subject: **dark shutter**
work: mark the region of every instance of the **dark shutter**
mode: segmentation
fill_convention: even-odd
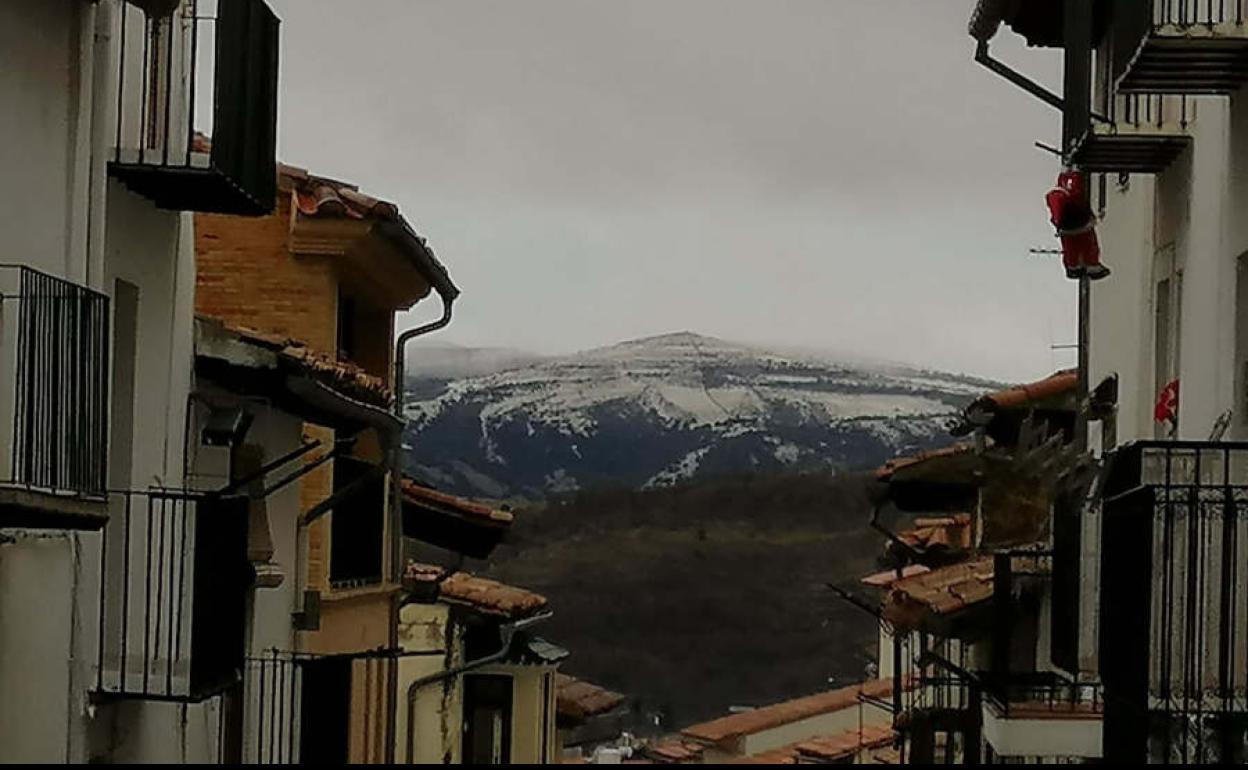
[[[352,669],[352,659],[346,656],[301,661],[302,677],[300,728],[300,764],[346,764],[348,760]]]
[[[267,213],[272,211],[276,198],[276,150],[279,20],[262,0],[219,0],[216,42],[216,93],[211,155],[213,165],[235,183]]]
[[[198,502],[195,520],[193,607],[192,611],[190,692],[193,697],[201,697],[229,686],[237,681],[244,666],[247,594],[255,575],[247,559],[248,499],[243,497],[207,498]]]
[[[1085,491],[1083,487],[1074,488],[1062,487],[1054,498],[1053,523],[1053,547],[1051,631],[1051,663],[1069,674],[1076,675],[1079,669],[1081,589],[1082,511]]]

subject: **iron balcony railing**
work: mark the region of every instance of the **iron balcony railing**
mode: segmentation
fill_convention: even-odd
[[[1128,0],[1116,3],[1110,38],[1112,79],[1126,91],[1159,93],[1224,94],[1236,91],[1248,73],[1243,57],[1248,29],[1248,0]]]
[[[345,764],[352,759],[371,763],[393,762],[394,713],[390,706],[403,652],[398,650],[381,650],[351,654],[327,655],[271,650],[247,658],[240,688],[236,692],[242,707],[235,724],[228,724],[230,708],[222,709],[220,756],[224,763],[271,764],[299,764],[309,762]],[[351,755],[352,719],[363,729],[364,740],[358,756]]]
[[[84,287],[24,266],[0,265],[0,483],[33,489],[87,496],[101,496],[105,488],[108,402],[109,297]]]
[[[1103,489],[1100,582],[1100,667],[1106,695],[1106,759],[1208,762],[1243,756],[1248,715],[1248,443],[1148,442],[1124,445],[1110,456]],[[1141,734],[1140,725],[1155,725],[1149,737]]]
[[[1104,702],[1100,683],[1072,680],[1050,672],[1023,672],[998,676],[984,675],[984,693],[986,699],[1002,717],[1036,718],[1037,714],[1050,715],[1055,718],[1064,715],[1083,717],[1102,714]]]
[[[244,662],[247,592],[255,576],[247,557],[248,499],[171,490],[109,493],[110,515],[102,539],[96,692],[99,696],[196,702],[220,692],[239,681]]]
[[[263,0],[165,0],[161,2],[122,0],[116,33],[120,50],[117,76],[115,148],[109,171],[131,188],[164,208],[246,215],[269,214],[276,199],[276,112],[279,21]]]

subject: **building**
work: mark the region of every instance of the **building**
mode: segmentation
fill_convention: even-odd
[[[209,212],[196,215],[196,308],[206,327],[216,323],[272,342],[285,355],[323,371],[333,382],[352,387],[356,405],[354,419],[311,417],[301,424],[302,451],[284,464],[272,463],[301,448],[278,442],[257,448],[252,462],[273,479],[282,472],[297,474],[298,516],[286,520],[296,547],[283,569],[291,578],[283,633],[253,646],[252,655],[275,649],[301,671],[312,669],[301,660],[340,657],[349,670],[334,687],[349,687],[349,712],[333,745],[316,753],[361,762],[392,761],[398,613],[401,597],[403,513],[392,468],[398,456],[402,423],[396,416],[394,316],[436,291],[448,311],[458,292],[446,271],[394,204],[367,196],[352,185],[283,165],[276,170],[275,201],[269,216],[246,218]],[[270,395],[255,391],[259,377],[235,381],[234,390],[281,405]],[[325,393],[307,393],[308,400],[324,399]]]
[[[6,249],[0,275],[0,613],[4,618],[0,644],[0,758],[12,762],[207,761],[216,758],[219,714],[218,676],[244,653],[235,592],[209,593],[205,558],[236,543],[244,515],[236,498],[193,491],[187,484],[188,424],[193,375],[194,211],[254,216],[268,212],[273,201],[278,21],[262,0],[231,0],[200,9],[195,1],[6,2],[0,12],[0,49],[5,51],[0,97],[7,106],[0,128],[9,157],[6,189],[0,193]],[[128,541],[124,531],[138,511],[156,528]],[[122,602],[130,579],[144,584],[144,603]],[[218,139],[210,150],[195,144],[195,131],[210,126]],[[236,587],[241,574],[224,571],[224,587]],[[204,622],[221,609],[221,624]]]
[[[398,635],[403,656],[398,670],[398,691],[401,700],[396,731],[405,763],[480,764],[546,764],[559,762],[556,701],[557,668],[568,652],[532,634],[531,628],[549,615],[546,597],[465,572],[412,562],[406,569],[408,593],[400,612]]]
[[[1248,43],[1245,2],[1002,3],[979,2],[971,26],[982,60],[1003,25],[1035,45],[1057,48],[1065,60],[1064,92],[1049,101],[1063,111],[1062,163],[1090,179],[1103,254],[1115,272],[1110,279],[1081,287],[1082,347],[1081,387],[1111,376],[1117,382],[1116,408],[1104,414],[1077,413],[1077,423],[1090,423],[1088,447],[1101,457],[1101,476],[1090,497],[1054,511],[1054,615],[1066,619],[1055,628],[1056,659],[1066,671],[1100,680],[1104,687],[1104,749],[1106,761],[1174,763],[1244,762],[1248,719],[1248,669],[1245,662],[1242,556],[1244,439],[1248,438],[1245,353],[1248,348],[1247,232],[1237,211],[1248,184],[1248,119],[1241,90],[1247,73],[1240,62]]]
[[[878,749],[888,748],[894,741],[891,715],[883,699],[892,695],[895,683],[888,679],[876,679],[842,688],[735,713],[707,722],[684,728],[678,737],[655,742],[644,750],[644,755],[656,763],[675,764],[711,764],[734,763],[794,764],[801,758],[805,762],[853,763]]]
[[[559,757],[564,761],[592,755],[596,747],[616,743],[625,734],[626,696],[561,672],[556,677],[556,726],[558,731]]]
[[[1088,475],[1080,456],[1072,450],[1076,375],[1064,370],[1040,381],[984,395],[967,406],[953,432],[972,440],[918,456],[894,459],[878,470],[874,527],[886,536],[885,571],[864,578],[857,592],[842,589],[841,594],[877,616],[880,624],[879,675],[911,684],[890,694],[898,760],[906,764],[1006,762],[1079,762],[1100,760],[1104,703],[1098,681],[1068,673],[1053,661],[1063,659],[1055,643],[1066,632],[1053,604],[1061,589],[1057,553],[1052,544],[1054,512],[1068,493],[1064,478]],[[891,530],[883,520],[910,517],[907,528]],[[1108,388],[1098,388],[1093,402],[1101,409]]]

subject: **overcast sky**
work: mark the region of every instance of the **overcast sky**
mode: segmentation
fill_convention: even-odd
[[[736,341],[824,349],[1004,378],[1041,376],[1073,359],[1050,345],[1073,342],[1074,291],[1054,259],[1027,256],[1028,247],[1054,245],[1042,200],[1057,170],[1054,158],[1031,147],[1035,139],[1054,143],[1059,114],[974,64],[965,24],[975,0],[357,0],[269,0],[283,20],[281,160],[358,184],[368,193],[396,201],[441,258],[464,293],[443,341],[561,353],[669,331],[691,330]],[[1056,83],[1061,64],[1051,52],[1028,51],[1004,33],[994,51],[1048,83]],[[403,323],[438,315],[434,300],[419,305]]]

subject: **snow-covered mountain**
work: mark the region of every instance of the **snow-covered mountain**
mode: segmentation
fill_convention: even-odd
[[[449,491],[488,497],[532,497],[594,485],[654,486],[702,475],[803,468],[859,468],[872,466],[900,452],[929,447],[947,441],[946,425],[957,408],[995,384],[971,378],[888,365],[847,364],[807,354],[784,354],[684,332],[637,340],[485,374],[454,379],[408,376],[406,462],[409,473]]]

